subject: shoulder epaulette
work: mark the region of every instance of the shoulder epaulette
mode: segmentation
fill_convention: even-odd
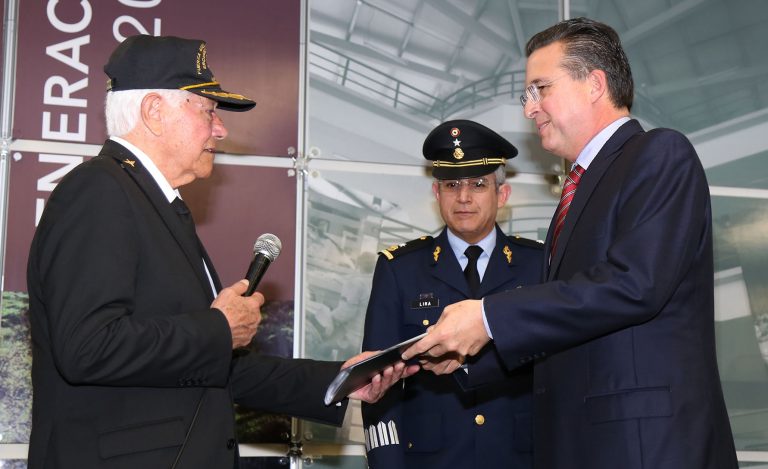
[[[414,251],[431,244],[433,239],[431,236],[422,236],[422,237],[400,244],[393,245],[379,252],[379,254],[385,256],[389,261],[397,257]]]
[[[510,242],[523,246],[530,247],[538,249],[543,249],[544,243],[541,241],[524,238],[516,235],[513,235],[506,236]]]

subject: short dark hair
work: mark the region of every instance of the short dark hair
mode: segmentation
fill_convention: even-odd
[[[526,44],[526,56],[528,57],[536,50],[556,42],[563,42],[565,56],[561,65],[574,79],[585,79],[588,73],[594,70],[601,70],[605,72],[611,101],[617,108],[626,107],[631,110],[634,94],[634,84],[628,59],[622,47],[618,33],[608,25],[586,18],[581,17],[562,21],[534,35]]]

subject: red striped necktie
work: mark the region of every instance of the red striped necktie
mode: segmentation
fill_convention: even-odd
[[[555,253],[558,238],[564,224],[565,219],[578,185],[585,169],[577,164],[574,164],[564,183],[560,201],[555,215],[556,219],[552,241],[550,256]]]

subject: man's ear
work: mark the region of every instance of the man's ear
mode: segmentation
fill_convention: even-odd
[[[142,122],[145,128],[154,135],[158,136],[162,134],[162,116],[165,103],[159,94],[151,92],[151,93],[146,94],[142,100],[140,109]]]
[[[511,186],[505,182],[499,187],[498,192],[498,208],[503,207],[506,203],[511,193]]]
[[[590,94],[593,102],[595,102],[604,95],[608,97],[607,79],[604,70],[593,70],[588,74],[587,79],[590,86]]]
[[[439,202],[440,197],[439,194],[439,190],[438,183],[435,179],[432,184],[432,191],[434,195],[436,200]]]

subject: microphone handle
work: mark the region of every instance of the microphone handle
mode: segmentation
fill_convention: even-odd
[[[245,278],[248,280],[249,284],[247,289],[243,296],[251,296],[255,291],[257,286],[267,269],[271,261],[264,255],[258,252],[254,257],[249,267]]]

